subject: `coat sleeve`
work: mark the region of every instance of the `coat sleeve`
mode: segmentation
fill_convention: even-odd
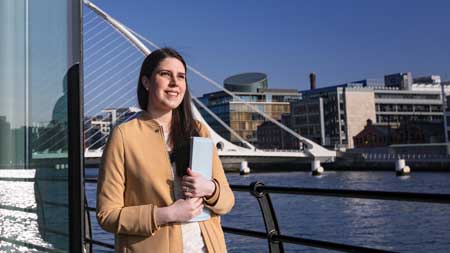
[[[124,206],[125,178],[125,155],[123,135],[120,128],[116,127],[110,135],[108,142],[104,150],[98,178],[97,193],[97,211],[96,215],[99,225],[107,231],[119,234],[128,234],[146,236],[152,236],[160,227],[156,224],[155,215],[156,206],[151,204],[134,206]]]
[[[216,186],[216,189],[213,195],[208,198],[205,198],[205,206],[207,207],[215,213],[221,215],[228,213],[234,205],[235,200],[233,192],[230,187],[224,172],[224,170],[217,151],[216,147],[214,145],[213,150],[213,169],[212,176],[213,181]],[[211,137],[207,129],[204,125],[200,123],[200,135],[203,136]]]

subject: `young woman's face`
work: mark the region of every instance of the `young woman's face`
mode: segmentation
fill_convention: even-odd
[[[149,79],[144,76],[142,81],[145,88],[148,88],[149,100],[149,109],[153,111],[156,110],[159,112],[166,112],[177,108],[181,103],[186,91],[186,71],[182,62],[175,58],[169,57],[162,60],[154,71]]]

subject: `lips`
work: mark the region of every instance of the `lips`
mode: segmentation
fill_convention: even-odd
[[[170,96],[175,97],[179,95],[179,92],[175,91],[166,91],[164,92]]]

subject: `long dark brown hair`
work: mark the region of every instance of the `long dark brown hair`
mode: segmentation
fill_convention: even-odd
[[[173,150],[177,153],[183,153],[183,162],[179,161],[181,157],[177,154],[177,168],[181,167],[181,163],[186,163],[185,158],[185,153],[189,154],[189,141],[191,136],[199,136],[199,128],[193,117],[191,106],[191,96],[189,91],[186,76],[186,90],[182,101],[180,105],[172,111],[172,120],[170,128],[169,143],[173,145]],[[148,94],[142,82],[142,77],[145,76],[150,79],[154,71],[158,66],[160,62],[166,58],[176,58],[182,63],[187,73],[187,67],[184,59],[177,51],[171,48],[162,48],[154,51],[145,58],[142,64],[138,81],[137,94],[139,105],[142,110],[146,110],[149,102]]]

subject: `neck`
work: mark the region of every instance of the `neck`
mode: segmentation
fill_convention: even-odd
[[[153,120],[154,120],[161,126],[162,126],[164,131],[166,132],[170,131],[170,127],[172,119],[172,110],[171,110],[164,112],[153,110],[152,110],[149,108],[148,107],[146,111],[147,111]]]

